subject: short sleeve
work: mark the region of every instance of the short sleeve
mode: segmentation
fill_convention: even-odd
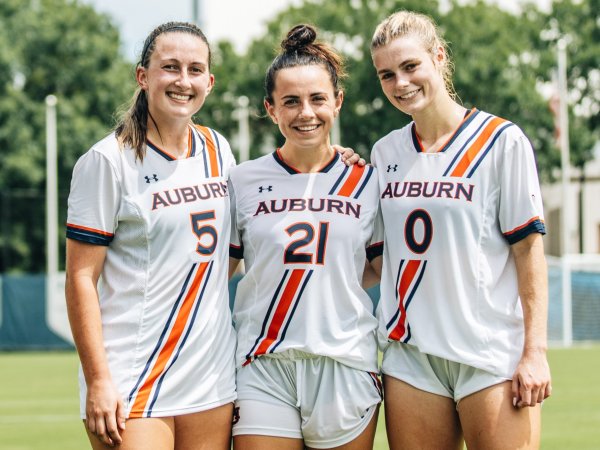
[[[228,189],[230,198],[231,222],[230,244],[229,257],[237,259],[243,259],[243,245],[241,237],[237,226],[236,201],[235,191],[232,183],[229,179],[228,185]]]
[[[379,206],[375,220],[373,234],[368,244],[367,249],[367,259],[370,261],[383,254],[384,242],[384,236],[383,219],[381,209]]]
[[[101,153],[92,149],[85,154],[79,159],[74,168],[68,200],[67,228],[66,237],[92,244],[108,246],[114,237],[117,223],[117,217],[120,204],[121,190],[114,168],[110,161]]]
[[[533,149],[529,141],[523,133],[514,126],[512,132],[507,136],[508,142],[502,155],[503,161],[500,177],[500,188],[499,219],[501,231],[510,244],[514,244],[534,232],[545,234],[545,230],[542,200]]]

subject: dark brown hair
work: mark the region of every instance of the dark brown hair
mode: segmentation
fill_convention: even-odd
[[[121,147],[131,147],[136,152],[136,159],[143,160],[145,153],[146,138],[148,118],[152,119],[149,112],[147,95],[145,90],[138,88],[134,94],[127,109],[122,115],[115,129],[115,133],[118,141]],[[167,22],[154,29],[148,36],[145,41],[141,55],[136,67],[141,67],[148,68],[151,57],[155,49],[156,44],[156,40],[161,34],[173,32],[188,33],[199,37],[207,46],[209,55],[208,62],[210,69],[211,57],[210,46],[206,37],[199,27],[191,23],[183,22]]]
[[[288,33],[286,37],[281,43],[281,52],[272,62],[266,73],[264,85],[265,91],[265,98],[269,103],[273,103],[272,94],[275,88],[275,81],[276,75],[279,70],[298,66],[313,65],[321,65],[329,72],[335,95],[337,95],[341,87],[340,79],[346,76],[342,57],[335,52],[332,47],[322,42],[315,41],[317,36],[317,31],[312,26],[304,24],[294,26]]]

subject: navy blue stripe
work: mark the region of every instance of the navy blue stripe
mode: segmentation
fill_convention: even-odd
[[[213,129],[209,128],[210,133],[214,136],[213,137],[215,144],[215,149],[217,153],[218,157],[220,170],[219,171],[220,175],[224,174],[223,173],[223,164],[220,146],[220,143],[216,133]]]
[[[345,166],[343,171],[339,178],[336,181],[334,185],[330,191],[329,191],[328,195],[333,195],[336,190],[338,186],[344,178],[349,169],[349,167],[347,166]]]
[[[113,240],[114,236],[107,236],[97,233],[90,231],[67,227],[66,234],[67,238],[88,243],[97,245],[108,246],[112,240]]]
[[[299,173],[299,172],[288,165],[281,159],[277,151],[276,151],[272,153],[272,154],[278,164],[280,164],[288,173],[293,175]]]
[[[423,261],[423,263],[421,271],[419,275],[415,284],[414,284],[410,294],[405,304],[405,312],[407,311],[410,304],[412,300],[423,277],[426,268],[427,262],[428,261]]]
[[[508,122],[508,123],[501,127],[496,134],[488,146],[485,150],[482,155],[471,170],[467,176],[467,178],[470,178],[481,163],[485,157],[489,152],[498,138],[504,130],[508,128],[513,125],[512,123]]]
[[[288,275],[289,269],[286,269],[273,297],[262,325],[262,328],[260,334],[257,338],[255,344],[247,354],[245,359],[249,359],[256,348],[258,344],[264,335],[269,319],[271,315],[271,312],[279,296],[280,291]]]
[[[189,325],[179,345],[176,353],[168,367],[163,372],[159,378],[155,392],[147,413],[147,417],[151,417],[152,410],[158,398],[161,387],[166,375],[178,358],[187,340],[195,322],[198,310],[204,295],[212,269],[214,261],[210,261],[207,272],[205,276],[204,284],[200,293],[197,297],[195,306],[191,317],[188,321]]]
[[[161,334],[158,342],[148,360],[145,367],[136,384],[130,393],[128,400],[130,402],[150,367],[155,356],[161,347],[165,336],[170,326],[170,324],[178,308],[178,306],[186,290],[192,274],[197,266],[195,262],[192,266],[185,280],[179,295],[171,310],[170,314]]]
[[[204,136],[202,136],[201,140],[203,147],[202,149],[203,163],[204,161],[205,177],[210,179],[209,164],[207,152],[207,145],[205,141]]]
[[[234,246],[230,243],[229,250],[229,256],[236,259],[243,259],[244,249],[243,244],[238,247]]]
[[[153,144],[150,141],[146,140],[147,147],[153,150],[165,159],[169,161],[171,161],[175,160],[175,159]]]
[[[192,146],[191,150],[190,157],[194,157],[196,154],[196,141],[195,134],[193,131],[194,128],[192,126],[191,133]]]
[[[410,324],[409,324],[407,320],[407,337],[401,342],[404,343],[408,343],[408,342],[411,338],[412,337]]]
[[[381,256],[383,253],[384,246],[383,242],[379,242],[379,243],[374,244],[366,248],[366,255],[368,260],[371,261],[377,257]]]
[[[367,184],[374,170],[372,166],[368,166],[368,172],[366,177],[361,186],[357,192],[354,197],[355,199],[359,199],[358,198]]]
[[[416,125],[413,121],[411,128],[411,135],[414,147],[417,152],[418,153],[422,153],[422,149],[417,136],[416,131]]]
[[[480,125],[460,149],[452,160],[450,164],[442,176],[447,176],[450,171],[454,165],[456,161],[462,154],[466,147],[468,147],[473,140],[479,133],[479,132],[486,123],[491,120],[493,116],[489,115]]]
[[[269,353],[274,353],[275,349],[284,341],[287,330],[291,322],[304,290],[314,270],[310,270],[305,278],[301,288],[297,296],[292,310],[288,318],[288,320],[283,330],[280,338],[276,345],[272,347]]]
[[[546,234],[546,229],[544,223],[540,220],[535,220],[525,227],[514,232],[510,234],[504,234],[505,239],[512,245],[516,243],[533,233],[539,233],[543,235]]]
[[[401,273],[405,260],[401,260],[399,267],[399,268],[395,285],[395,296],[396,304],[398,304],[398,285],[400,278]],[[392,318],[388,323],[386,326],[386,329],[389,330],[391,326],[396,320],[400,312],[400,307],[399,309],[398,307],[396,312]]]
[[[444,146],[440,151],[445,152],[457,138],[468,125],[472,122],[475,117],[475,116],[479,114],[479,111],[475,111],[468,119],[463,122],[452,137]]]

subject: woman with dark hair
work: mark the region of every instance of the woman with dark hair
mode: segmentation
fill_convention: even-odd
[[[268,69],[265,82],[265,109],[285,138],[285,144],[269,155],[242,164],[231,171],[230,190],[232,208],[231,267],[244,258],[246,271],[237,288],[233,318],[238,337],[236,354],[238,396],[233,434],[235,450],[276,450],[313,448],[372,449],[381,394],[377,373],[376,321],[371,300],[361,286],[362,275],[373,232],[373,224],[378,208],[377,178],[372,167],[346,167],[329,143],[329,133],[344,101],[339,79],[345,76],[341,58],[328,46],[315,40],[316,32],[311,26],[300,25],[293,28],[281,44],[282,50]]]
[[[235,341],[228,304],[227,265],[230,224],[230,206],[226,182],[234,160],[228,142],[213,129],[191,123],[193,115],[201,108],[215,81],[210,71],[210,48],[202,31],[191,23],[171,22],[157,27],[147,38],[136,71],[137,90],[130,108],[124,115],[114,132],[93,146],[75,165],[68,203],[66,293],[70,323],[81,362],[80,379],[81,414],[93,449],[116,447],[123,449],[228,449],[235,388],[233,357]]]

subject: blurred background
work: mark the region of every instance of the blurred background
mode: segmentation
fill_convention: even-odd
[[[63,302],[66,205],[73,164],[91,145],[111,131],[117,116],[134,92],[134,68],[146,36],[156,26],[171,19],[197,22],[205,31],[212,47],[216,86],[195,120],[226,135],[239,161],[271,152],[280,142],[278,129],[265,119],[262,105],[264,73],[287,29],[298,23],[316,24],[322,37],[345,55],[348,67],[343,111],[332,136],[334,141],[353,148],[367,159],[376,140],[409,121],[384,98],[369,57],[369,42],[376,24],[396,9],[412,9],[433,16],[450,45],[455,67],[454,84],[462,104],[494,113],[521,126],[534,145],[541,180],[548,233],[544,238],[550,269],[549,339],[557,350],[594,342],[597,361],[600,338],[600,35],[600,0],[481,1],[465,0],[283,0],[230,1],[172,0],[1,0],[0,5],[0,352],[0,374],[18,366],[23,351],[64,350],[69,365],[75,360]],[[2,432],[20,420],[14,409],[23,402],[3,403],[0,390],[0,448]],[[53,364],[35,352],[40,372]],[[598,402],[590,419],[600,423],[600,393],[596,393]],[[65,414],[77,423],[76,409]],[[8,448],[48,448],[16,445]],[[600,448],[600,431],[594,448]]]

